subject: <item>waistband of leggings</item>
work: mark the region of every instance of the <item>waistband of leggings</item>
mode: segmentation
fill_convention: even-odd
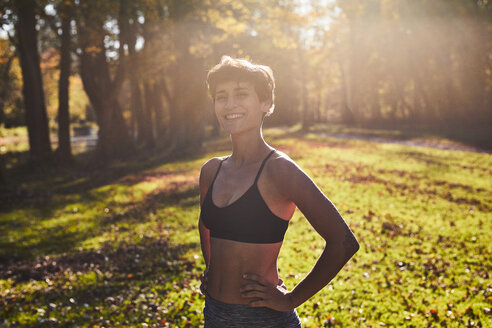
[[[225,310],[230,309],[251,309],[253,308],[248,305],[244,304],[237,304],[225,303],[215,299],[210,296],[210,294],[206,293],[205,294],[205,300],[210,303],[218,307],[225,309]]]
[[[225,303],[217,300],[213,298],[207,293],[205,293],[205,302],[212,306],[216,309],[225,312],[234,312],[239,311],[243,313],[259,314],[263,313],[267,313],[270,315],[278,315],[288,313],[288,312],[283,312],[264,307],[252,307],[246,304],[237,304]],[[289,312],[296,312],[294,308],[294,310]]]

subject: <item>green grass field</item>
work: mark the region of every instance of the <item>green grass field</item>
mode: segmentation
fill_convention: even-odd
[[[78,169],[50,170],[21,175],[18,170],[6,202],[0,208],[0,326],[15,327],[75,326],[86,327],[199,327],[202,323],[203,299],[199,291],[199,276],[204,268],[196,226],[199,212],[198,177],[200,167],[209,157],[227,154],[228,145],[225,139],[207,141],[205,152],[195,157],[164,163],[151,159],[132,164],[117,163],[96,171]],[[490,275],[492,268],[492,155],[476,153],[328,138],[310,134],[288,133],[270,128],[266,133],[267,140],[275,147],[291,156],[315,181],[337,207],[358,238],[362,248],[330,284],[297,310],[305,327],[492,327],[492,286]],[[291,289],[313,266],[323,247],[322,240],[297,210],[290,225],[279,259],[280,275]]]

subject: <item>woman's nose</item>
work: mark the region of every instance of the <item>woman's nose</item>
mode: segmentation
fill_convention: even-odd
[[[226,102],[225,107],[227,109],[234,108],[236,104],[235,101],[234,97],[228,97]]]

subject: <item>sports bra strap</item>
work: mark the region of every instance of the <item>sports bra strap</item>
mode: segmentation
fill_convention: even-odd
[[[254,182],[255,185],[257,183],[264,166],[266,162],[269,158],[276,150],[272,150],[266,157],[263,161],[258,172]],[[222,165],[224,161],[230,157],[231,156],[227,156],[227,157],[221,160],[218,167],[214,177],[211,183],[209,188],[212,188],[220,170]]]
[[[254,182],[254,184],[257,184],[259,178],[264,166],[266,162],[269,158],[275,151],[275,149],[271,151],[266,157],[263,161],[258,172]]]
[[[219,164],[218,168],[212,181],[209,188],[210,189],[213,185],[216,179],[216,177],[217,177],[223,162],[228,158],[231,156],[227,156],[227,157],[221,160]]]

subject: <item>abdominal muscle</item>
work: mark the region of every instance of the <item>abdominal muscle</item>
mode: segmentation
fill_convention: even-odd
[[[207,293],[214,299],[224,303],[237,304],[247,304],[253,300],[242,297],[239,290],[241,286],[250,282],[242,277],[244,273],[255,273],[265,278],[273,285],[277,285],[278,281],[277,259],[282,243],[281,242],[270,244],[257,244],[240,242],[215,238],[210,238],[210,261],[208,274]]]

